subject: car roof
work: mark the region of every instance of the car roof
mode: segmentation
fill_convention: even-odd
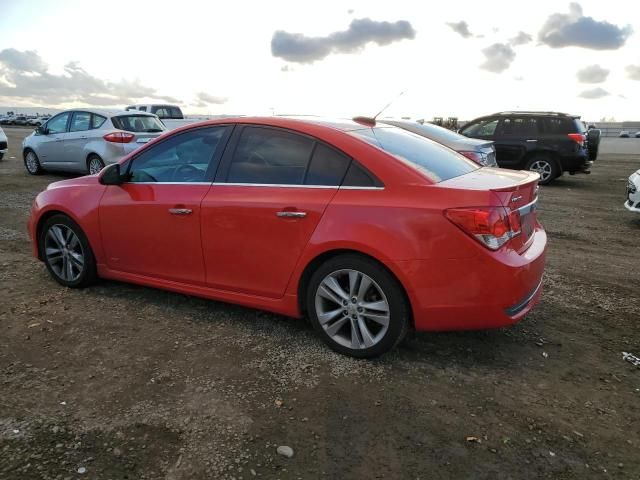
[[[323,126],[346,132],[371,128],[372,126],[349,119],[334,118],[311,115],[279,115],[272,118],[280,118]],[[245,118],[252,118],[250,117],[242,117]]]

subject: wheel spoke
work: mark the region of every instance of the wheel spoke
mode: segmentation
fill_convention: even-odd
[[[323,285],[329,288],[333,292],[341,298],[348,301],[349,298],[346,292],[342,288],[337,281],[335,277],[329,276],[324,280]]]
[[[351,347],[355,349],[360,349],[362,344],[359,334],[359,329],[357,320],[353,319],[351,319]]]
[[[338,309],[319,314],[318,315],[318,319],[321,325],[325,325],[326,324],[335,318],[343,312],[342,308],[338,308]]]
[[[357,286],[359,281],[362,276],[363,275],[359,272],[351,270],[350,272],[349,270],[349,296],[351,297],[356,296],[356,292]]]
[[[327,334],[333,338],[349,319],[348,317],[343,317],[339,319],[326,329]]]
[[[365,322],[362,318],[358,318],[357,324],[358,326],[360,335],[363,341],[364,347],[367,348],[373,346],[375,342]]]
[[[48,233],[48,236],[54,240],[54,241],[60,249],[64,248],[65,243],[64,238],[64,237],[60,228],[57,225],[52,227],[51,228]]]
[[[358,292],[357,299],[360,302],[364,302],[365,296],[368,290],[371,285],[371,280],[368,276],[364,275],[363,274],[360,284]]]
[[[373,313],[365,311],[361,315],[381,325],[386,326],[389,324],[389,315],[387,314],[383,314]]]
[[[374,310],[380,312],[388,312],[389,310],[388,303],[384,300],[379,300],[381,301],[371,302],[364,302],[358,305],[368,310]]]
[[[342,306],[342,302],[340,298],[336,295],[328,288],[325,285],[321,285],[318,290],[318,294],[322,297],[337,304]]]
[[[75,234],[71,233],[71,237],[69,243],[69,248],[71,249],[75,249],[75,247],[79,244],[79,240],[77,236]]]
[[[84,264],[84,259],[82,255],[76,252],[69,252],[69,260],[80,270],[83,268]]]

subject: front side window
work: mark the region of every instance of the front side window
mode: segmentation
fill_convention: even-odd
[[[47,129],[49,134],[58,134],[66,132],[67,128],[68,119],[71,114],[70,112],[65,112],[53,118],[47,122]]]
[[[461,132],[466,136],[473,137],[489,137],[494,135],[499,120],[495,118],[488,119],[482,120],[467,127],[464,127]]]
[[[378,127],[352,131],[351,134],[361,138],[401,160],[410,164],[415,168],[419,170],[434,182],[439,182],[471,172],[479,168],[477,164],[450,149],[416,134],[394,127]]]
[[[83,131],[89,130],[91,121],[91,114],[87,112],[75,112],[73,115],[70,128],[70,132],[74,132]]]
[[[130,183],[140,183],[205,182],[209,178],[207,174],[209,170],[214,171],[218,167],[212,164],[217,148],[220,144],[228,127],[224,126],[202,128],[176,135],[144,151],[132,161],[129,171]]]
[[[245,127],[243,130],[232,158],[227,181],[232,183],[271,184],[303,184],[306,169],[309,162],[314,142],[310,139],[296,134],[275,129],[256,127]]]

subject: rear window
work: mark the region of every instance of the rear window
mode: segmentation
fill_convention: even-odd
[[[398,158],[411,164],[422,172],[434,182],[439,182],[468,173],[480,168],[477,164],[456,153],[450,149],[423,137],[394,127],[377,127],[377,128],[357,130],[349,133],[365,140]]]
[[[156,118],[158,117],[143,115],[123,115],[121,116],[112,117],[112,122],[116,128],[122,130],[130,132],[144,132],[148,133],[157,132],[161,132],[165,130],[164,125]]]
[[[579,118],[557,117],[548,117],[544,119],[544,123],[545,133],[556,134],[583,133],[584,132],[584,128]]]

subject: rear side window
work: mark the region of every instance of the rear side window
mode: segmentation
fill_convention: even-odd
[[[106,117],[96,114],[92,114],[91,129],[95,129],[99,128],[103,125],[106,120]]]
[[[137,109],[140,111],[146,112],[147,111],[147,107],[145,106],[141,106]]]
[[[546,117],[544,120],[544,127],[545,133],[554,134],[583,133],[583,127],[578,119],[563,117]]]
[[[120,116],[112,117],[112,122],[117,129],[136,133],[146,132],[145,133],[161,132],[165,130],[165,128],[161,122],[157,118],[157,117],[145,115],[122,115]]]
[[[322,144],[318,143],[315,148],[313,154],[304,183],[307,185],[313,185],[336,186],[340,185],[350,164],[351,159],[339,152]]]
[[[408,163],[419,170],[434,182],[439,182],[465,174],[480,168],[477,164],[458,154],[450,149],[423,137],[394,127],[377,127],[379,128],[357,130],[350,133],[363,139],[380,148],[399,159]]]
[[[508,117],[503,119],[501,127],[501,133],[505,135],[518,136],[533,136],[539,134],[539,120],[535,117],[522,117],[520,118]]]
[[[382,187],[382,183],[355,161],[353,161],[349,167],[343,182],[342,186],[363,187]]]
[[[166,106],[157,106],[151,108],[151,113],[156,114],[159,118],[174,119],[182,119],[183,115],[181,111],[178,107]]]
[[[231,183],[272,184],[303,184],[306,169],[309,162],[314,142],[310,139],[299,135],[275,129],[255,127],[244,127],[232,159],[227,179]]]
[[[73,115],[70,128],[70,132],[86,131],[90,129],[91,114],[87,112],[75,112]]]

